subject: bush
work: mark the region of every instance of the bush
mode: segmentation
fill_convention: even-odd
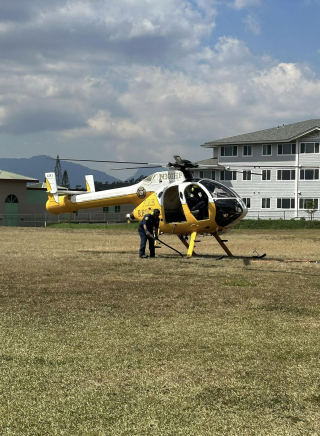
[[[257,220],[248,219],[240,221],[234,228],[237,229],[276,229],[274,230],[283,229],[320,229],[320,221],[307,221],[304,217],[299,220],[285,220],[281,219],[277,220],[271,220],[267,219],[265,220],[261,219]]]

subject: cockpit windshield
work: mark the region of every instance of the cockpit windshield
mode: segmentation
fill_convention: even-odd
[[[230,189],[219,183],[214,181],[206,180],[208,179],[204,179],[199,182],[209,191],[209,192],[213,199],[214,198],[225,198],[230,197],[234,198],[239,196],[238,195]]]

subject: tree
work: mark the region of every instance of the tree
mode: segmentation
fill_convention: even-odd
[[[61,165],[59,157],[59,155],[57,155],[56,163],[55,168],[56,183],[61,186],[62,184],[62,172]]]
[[[105,183],[97,181],[94,182],[96,191],[99,191],[112,189],[130,186],[134,184],[138,183],[145,178],[145,176],[141,176],[137,179],[131,178],[131,179],[124,181],[114,181],[110,183],[107,180]]]
[[[62,178],[62,186],[68,188],[68,189],[70,188],[70,184],[68,175],[67,170],[64,170]]]
[[[314,215],[315,211],[316,213],[317,208],[315,203],[314,200],[307,200],[306,203],[306,210],[309,215],[310,213],[310,219],[312,222]]]

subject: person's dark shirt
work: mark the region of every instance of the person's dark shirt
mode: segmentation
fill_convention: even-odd
[[[199,201],[201,201],[197,196],[192,193],[190,193],[188,197],[187,202],[189,206],[190,207],[192,208],[193,207],[199,203]]]
[[[146,226],[148,231],[152,233],[154,228],[157,229],[158,229],[159,225],[159,217],[156,218],[154,215],[150,214],[146,214],[143,218],[139,224],[139,228],[141,228],[142,230],[144,223]]]

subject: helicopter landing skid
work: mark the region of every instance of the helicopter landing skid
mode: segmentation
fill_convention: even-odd
[[[231,256],[235,259],[243,259],[244,262],[250,262],[252,260],[263,259],[267,255],[265,252],[264,254],[255,256]],[[230,256],[222,255],[218,257],[214,260],[221,260],[225,258],[227,258]]]
[[[229,249],[227,247],[216,232],[216,233],[212,233],[212,234],[215,238],[219,244],[227,254],[229,258],[230,257],[233,257],[233,255]]]
[[[183,235],[178,235],[178,237],[179,239],[188,250],[188,254],[189,254],[190,245],[184,237]],[[188,257],[194,256],[198,256],[197,255],[193,249],[192,252],[190,256],[188,255]]]

